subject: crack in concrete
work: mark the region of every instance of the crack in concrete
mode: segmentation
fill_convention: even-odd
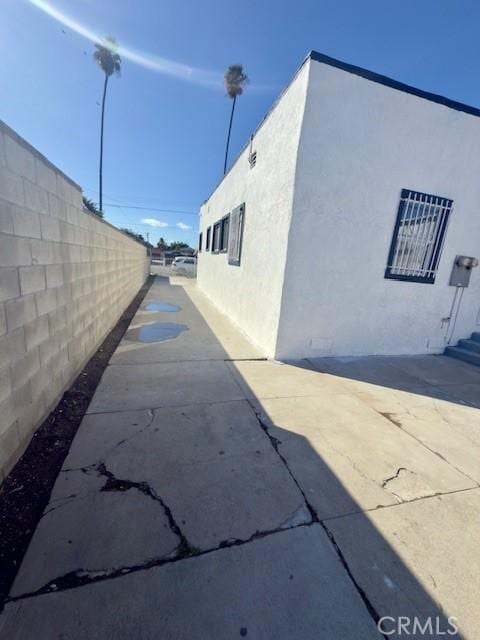
[[[340,548],[336,542],[333,535],[324,522],[319,519],[313,507],[308,500],[303,489],[290,469],[286,460],[279,450],[279,445],[281,442],[270,434],[268,425],[262,420],[261,412],[250,402],[249,403],[257,418],[259,424],[269,439],[273,447],[285,466],[289,474],[302,495],[311,518],[310,525],[314,523],[319,523],[328,537],[337,555],[359,596],[363,602],[369,614],[377,627],[380,616],[369,599],[366,593],[360,586],[354,577],[352,572]],[[385,635],[381,634],[384,639],[387,640]]]
[[[359,584],[355,578],[344,555],[335,539],[333,533],[324,522],[320,523],[336,552],[342,565],[350,578],[354,586],[378,629],[378,623],[381,618],[380,614],[378,612],[364,590]],[[387,640],[387,636],[379,631],[379,634],[386,640]]]
[[[104,456],[103,460],[108,459],[111,454],[119,447],[122,446],[133,439],[137,437],[151,427],[155,418],[155,409],[148,409],[147,412],[149,416],[149,420],[147,424],[136,431],[130,435],[122,439],[112,446]],[[66,473],[76,471],[81,471],[87,473],[89,469],[94,468],[97,463],[93,463],[82,467],[61,469],[60,473]]]
[[[386,412],[379,412],[380,416],[381,415],[394,424],[394,425],[403,430],[402,428],[402,424],[398,419],[394,417],[397,414]]]
[[[257,540],[293,529],[311,526],[313,522],[297,524],[287,529],[281,527],[264,532],[257,531],[247,539],[230,539],[221,542],[218,546],[204,550],[200,550],[190,546],[191,552],[185,555],[177,554],[172,557],[159,557],[140,564],[120,567],[116,569],[92,570],[81,568],[55,578],[51,580],[39,589],[6,599],[4,604],[10,603],[43,595],[72,589],[95,583],[113,579],[133,573],[176,563],[190,560],[222,550],[245,545]]]
[[[389,483],[394,480],[399,478],[402,472],[413,473],[406,468],[404,467],[399,467],[394,475],[385,479],[382,483],[381,486],[382,488],[386,488]]]
[[[375,481],[365,473],[347,453],[337,447],[331,442],[329,438],[322,434],[322,437],[329,447],[336,453],[348,461],[348,462],[357,473],[362,478],[369,483],[374,483]]]
[[[178,557],[184,557],[197,554],[198,550],[189,543],[185,535],[176,521],[171,510],[161,497],[157,493],[147,482],[137,482],[126,479],[118,479],[112,472],[107,469],[104,461],[100,461],[95,467],[99,475],[106,477],[106,482],[100,490],[107,492],[111,491],[122,492],[133,488],[139,491],[156,502],[160,504],[167,518],[170,529],[180,540],[176,553]]]
[[[285,457],[280,453],[279,446],[282,442],[270,434],[268,425],[263,422],[260,411],[249,401],[248,401],[257,419],[259,425],[268,438],[273,448],[281,460],[286,469],[302,496],[311,518],[311,522],[319,522],[318,517],[313,507],[310,503],[303,489],[290,469]]]
[[[80,496],[74,495],[63,499],[61,503],[54,506],[46,511],[41,517],[43,518],[54,511],[63,507],[73,502],[85,499],[98,492],[123,492],[134,489],[140,492],[160,504],[166,516],[170,530],[178,537],[179,541],[176,551],[177,556],[182,557],[186,557],[198,554],[198,549],[190,544],[175,519],[171,510],[158,493],[146,482],[139,482],[117,478],[112,472],[107,469],[105,460],[101,460],[93,464],[70,471],[80,471],[88,475],[94,473],[99,476],[107,478],[105,484],[99,489],[92,490]],[[153,420],[153,415],[150,423],[143,430],[149,427]]]
[[[260,357],[256,358],[224,358],[223,361],[226,362],[264,362],[269,360],[268,358],[264,357]]]
[[[466,473],[466,472],[459,468],[451,462],[440,453],[431,447],[404,428],[400,420],[394,417],[399,414],[397,414],[386,412],[377,412],[401,430],[405,434],[410,437],[427,450],[438,457],[447,464],[472,482],[478,487],[480,484],[473,478]],[[455,431],[457,431],[448,420],[443,417],[435,404],[435,409],[441,419]],[[408,409],[404,413],[411,416],[413,419],[417,420],[421,419],[414,415]],[[467,439],[471,441],[468,437]]]
[[[302,503],[298,508],[294,510],[290,516],[281,524],[279,528],[286,529],[293,528],[301,524],[311,524],[311,515],[306,505],[303,501]]]
[[[105,457],[107,458],[119,447],[123,445],[133,439],[137,437],[145,431],[149,429],[152,425],[155,418],[155,409],[148,409],[147,412],[150,418],[147,424],[134,433],[118,442],[113,446]]]

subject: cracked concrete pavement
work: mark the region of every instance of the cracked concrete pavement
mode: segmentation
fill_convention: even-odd
[[[140,331],[127,333],[111,360],[75,438],[0,617],[0,636],[10,640],[170,638],[354,639],[381,638],[376,622],[383,616],[437,618],[440,631],[447,628],[446,617],[455,616],[462,638],[474,640],[480,619],[474,595],[480,590],[480,462],[480,369],[443,357],[317,359],[288,364],[267,361],[205,298],[190,280],[157,278],[130,326],[137,329],[156,323],[178,323],[189,328],[170,340],[144,343],[132,338]],[[178,305],[178,311],[147,311],[151,302]]]

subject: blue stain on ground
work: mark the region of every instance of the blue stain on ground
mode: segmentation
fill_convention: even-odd
[[[145,306],[145,311],[172,312],[176,312],[181,310],[181,307],[177,305],[166,303],[150,303]]]
[[[182,324],[157,322],[128,330],[125,336],[127,340],[137,341],[147,343],[163,341],[175,338],[183,332],[188,330],[187,326]]]

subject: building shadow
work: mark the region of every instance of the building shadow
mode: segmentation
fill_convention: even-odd
[[[308,358],[301,366],[310,367],[318,372],[336,376],[347,381],[355,381],[369,385],[420,395],[480,409],[480,368],[444,355],[413,355],[411,356],[372,356]]]
[[[303,496],[313,522],[318,522],[327,534],[336,553],[365,607],[386,638],[441,638],[448,637],[467,640],[461,633],[462,619],[451,621],[458,612],[446,610],[431,594],[436,588],[434,576],[422,580],[417,576],[414,569],[406,563],[375,525],[371,517],[372,513],[361,506],[307,437],[301,433],[302,425],[300,417],[297,430],[274,419],[262,398],[258,397],[228,352],[224,351],[225,359],[231,362],[261,426]],[[417,393],[437,398],[447,399],[451,402],[475,406],[469,398],[462,399],[461,392],[449,395],[443,388],[450,378],[439,373],[436,360],[431,370],[424,361],[415,363],[423,370],[431,373],[430,383],[423,380],[417,375],[397,369],[386,359],[380,363],[377,359],[369,359],[356,367],[353,358],[334,363],[332,358],[320,361],[301,361],[277,366],[294,366],[316,374],[321,385],[322,374],[390,388],[411,393]],[[322,508],[314,505],[312,499],[312,477],[316,488],[323,487],[338,506],[338,516],[331,513],[326,517]],[[463,363],[451,363],[448,357],[446,363],[439,366],[457,368],[464,373],[471,368]],[[197,321],[209,329],[211,340],[219,340],[199,310]],[[458,552],[452,548],[452,557],[445,558],[441,571],[446,571],[454,562],[453,554]],[[378,505],[374,510],[403,508],[400,500],[396,505]],[[428,540],[423,549],[417,549],[418,555],[428,554]],[[295,473],[300,466],[309,471],[305,474]],[[474,384],[476,372],[469,377],[469,384]],[[316,503],[322,502],[322,496],[316,495]],[[319,638],[324,636],[319,628]],[[289,451],[293,453],[290,460]]]
[[[448,619],[459,612],[447,610],[431,595],[435,588],[435,576],[431,586],[417,576],[414,568],[406,563],[375,525],[371,515],[380,509],[402,510],[402,504],[379,505],[369,513],[359,504],[312,443],[302,432],[303,425],[300,417],[297,430],[290,419],[287,425],[274,417],[265,400],[258,396],[229,352],[224,347],[204,317],[181,286],[169,286],[168,276],[158,276],[143,305],[152,301],[152,292],[156,297],[155,302],[162,303],[174,301],[181,307],[188,308],[192,319],[191,331],[197,330],[202,339],[215,346],[215,359],[226,361],[236,377],[259,424],[289,475],[302,494],[309,519],[291,527],[303,527],[318,523],[329,538],[332,548],[366,611],[377,625],[381,620],[384,638],[464,638],[459,631],[455,633]],[[343,373],[328,374],[374,384],[382,384],[381,371],[366,368],[361,371],[345,369]],[[298,362],[298,369],[304,369],[322,384],[322,371],[313,371],[313,364]],[[304,601],[322,603],[322,592],[312,595],[305,586]],[[312,639],[345,640],[326,634],[320,627]],[[137,324],[153,322],[155,314],[144,315],[140,309]],[[454,555],[459,549],[452,549],[452,557],[446,557],[442,572],[455,563]],[[224,513],[230,519],[242,518],[241,509]],[[183,332],[174,339],[177,344],[186,339],[188,332]],[[147,345],[138,344],[136,349],[140,351],[154,348],[151,343]],[[425,549],[416,549],[417,555],[428,554],[428,545],[426,540]],[[283,367],[288,365],[258,362],[259,366],[263,365]],[[330,506],[328,511],[322,507],[323,497]],[[402,379],[396,389],[408,384],[408,380]],[[256,497],[252,496],[245,503],[245,508]],[[258,531],[256,535],[261,536],[272,532]],[[309,473],[297,473],[301,467]],[[467,588],[462,584],[458,584],[458,589]],[[155,348],[162,350],[160,342]],[[462,627],[460,615],[457,623]],[[380,637],[373,632],[371,638]],[[43,640],[44,636],[39,634],[38,639]],[[156,317],[165,319],[165,314]],[[302,404],[302,396],[297,401]],[[259,602],[259,612],[263,605]]]

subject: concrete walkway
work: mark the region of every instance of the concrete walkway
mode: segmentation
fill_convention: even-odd
[[[435,638],[450,628],[446,618],[454,615],[464,639],[478,638],[480,577],[480,369],[443,357],[330,359],[287,364],[266,361],[197,290],[193,282],[157,277],[104,375],[71,448],[11,591],[11,599],[0,619],[0,637],[10,640],[132,640],[219,640],[244,637],[273,640],[359,640],[381,638],[376,622],[384,615],[383,631],[392,631],[400,615],[425,625],[430,618]]]

